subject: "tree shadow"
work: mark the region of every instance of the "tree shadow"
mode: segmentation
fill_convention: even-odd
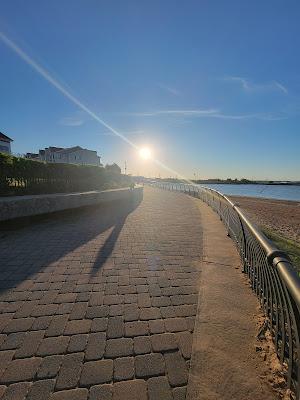
[[[89,260],[91,265],[90,275],[96,274],[110,255],[121,231],[128,215],[137,207],[142,200],[142,191],[138,196],[136,192],[133,196],[126,200],[116,201],[106,204],[61,212],[0,224],[0,293],[16,287],[22,282],[31,278],[35,280],[38,273],[45,272],[47,267],[52,266],[61,274],[67,272],[59,272],[61,268],[56,266],[57,262],[64,257],[64,263],[69,268],[79,268],[80,264],[85,262],[86,254],[85,250],[80,251],[80,246],[89,246],[96,237],[113,227],[112,231],[99,250],[97,256]]]

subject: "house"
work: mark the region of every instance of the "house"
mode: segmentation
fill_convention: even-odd
[[[26,153],[25,156],[25,158],[35,160],[39,160],[40,158],[39,159],[39,154],[37,153]]]
[[[0,152],[2,152],[10,154],[11,152],[11,147],[10,143],[14,140],[4,134],[0,132]]]
[[[92,165],[99,166],[101,165],[100,161],[100,157],[98,156],[96,151],[81,148],[80,146],[76,146],[69,148],[49,147],[39,151],[39,159],[43,161],[57,163],[66,163],[84,165]]]
[[[64,150],[64,149],[60,147],[55,147],[51,146],[42,150],[39,150],[39,157],[41,161],[51,162],[55,162],[54,159],[54,153],[60,150]]]

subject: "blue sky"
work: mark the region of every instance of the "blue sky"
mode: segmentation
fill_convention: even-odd
[[[13,151],[17,153],[32,152],[47,146],[80,146],[98,151],[104,163],[116,161],[122,168],[126,159],[129,173],[167,176],[181,174],[187,177],[241,177],[265,179],[300,179],[300,58],[299,51],[300,29],[300,3],[296,1],[187,1],[183,2],[138,0],[134,1],[68,0],[38,1],[2,0],[0,4],[0,94],[0,130],[14,139]],[[145,162],[138,157],[136,149],[100,123],[99,118],[135,145],[151,147],[154,157],[175,171],[171,173],[152,161]],[[42,67],[52,83],[29,64],[33,61]],[[14,46],[21,50],[30,59],[24,60]],[[70,97],[53,85],[53,81],[59,84]]]

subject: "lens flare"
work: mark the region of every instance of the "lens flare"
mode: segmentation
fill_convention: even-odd
[[[115,129],[91,110],[83,103],[76,97],[72,94],[61,84],[50,75],[49,72],[40,65],[27,54],[2,32],[0,30],[0,40],[8,47],[13,51],[25,62],[29,65],[40,75],[52,85],[67,98],[74,104],[89,115],[95,120],[125,142],[134,148],[138,151],[142,159],[146,160],[150,158],[155,163],[170,173],[174,176],[177,176],[181,179],[191,184],[194,184],[181,174],[160,161],[156,159],[152,158],[151,150],[148,148],[140,148],[123,134]]]

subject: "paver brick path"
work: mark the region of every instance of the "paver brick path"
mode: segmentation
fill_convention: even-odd
[[[3,399],[76,400],[92,399],[135,400],[184,399],[191,353],[192,335],[197,305],[198,278],[197,263],[201,255],[201,228],[198,209],[188,196],[146,188],[142,202],[138,205],[122,204],[92,208],[50,217],[18,229],[2,232],[0,246],[0,396],[4,392]]]

